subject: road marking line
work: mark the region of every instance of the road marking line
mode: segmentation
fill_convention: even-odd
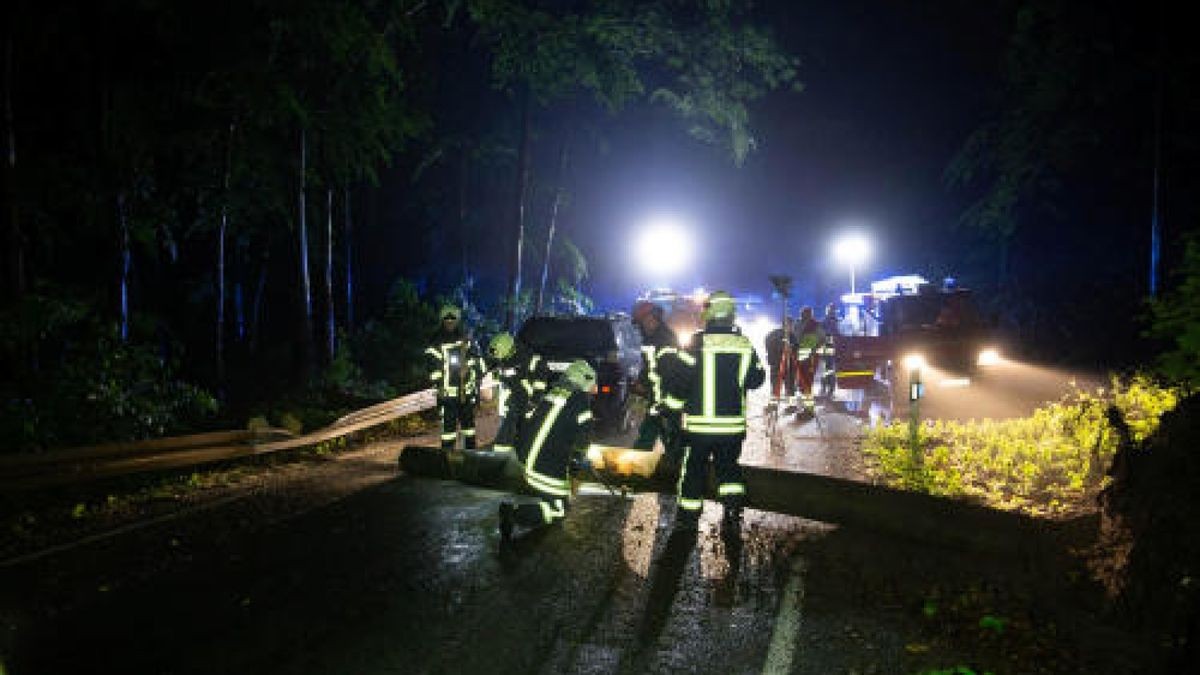
[[[792,566],[790,576],[785,588],[773,629],[771,640],[763,670],[764,675],[782,675],[792,671],[801,625],[801,610],[804,598],[803,575],[805,571],[803,561],[799,556]]]

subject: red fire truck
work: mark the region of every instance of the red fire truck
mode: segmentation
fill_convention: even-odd
[[[923,387],[967,387],[987,368],[1000,362],[1000,353],[989,328],[979,316],[970,290],[958,287],[950,280],[936,286],[916,274],[886,278],[872,283],[870,292],[842,295],[837,334],[830,337],[833,353],[832,366],[822,373],[826,394],[852,412],[890,418],[893,409],[910,396],[910,382],[915,371]]]

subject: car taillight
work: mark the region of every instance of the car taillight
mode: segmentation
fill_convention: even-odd
[[[612,393],[612,387],[608,385],[603,385],[599,387],[599,392],[603,394],[608,394]]]

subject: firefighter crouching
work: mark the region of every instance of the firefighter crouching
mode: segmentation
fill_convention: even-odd
[[[796,355],[797,359],[796,382],[799,404],[804,414],[811,415],[815,413],[815,405],[813,387],[818,354],[825,346],[825,335],[820,323],[815,320],[812,308],[807,306],[802,308],[796,329],[797,340]]]
[[[528,411],[539,396],[545,393],[551,372],[544,359],[524,345],[518,342],[509,333],[499,333],[489,342],[488,353],[500,383],[498,412],[501,422],[492,447],[495,452],[512,452]]]
[[[499,507],[500,531],[504,539],[510,539],[515,526],[538,528],[559,522],[564,519],[571,490],[569,473],[573,457],[586,451],[589,444],[592,426],[591,398],[596,390],[596,373],[586,361],[578,360],[571,363],[551,387],[527,413],[516,443],[516,456],[522,466],[525,484],[536,497],[532,499],[502,502]]]
[[[661,438],[664,446],[664,455],[660,464],[668,474],[676,472],[681,461],[680,422],[683,400],[665,396],[658,367],[659,360],[667,355],[676,353],[679,348],[678,336],[664,321],[662,308],[650,302],[642,301],[633,306],[632,317],[642,336],[642,369],[638,381],[639,392],[648,402],[646,414],[640,426],[638,436],[633,445],[634,449],[651,450],[657,437]]]
[[[457,307],[446,305],[439,312],[440,324],[425,352],[430,379],[437,390],[437,399],[441,422],[441,446],[443,450],[453,449],[460,431],[464,441],[464,449],[476,448],[475,427],[475,409],[478,402],[479,389],[483,374],[483,364],[478,350],[461,325],[461,311]]]
[[[682,423],[684,452],[683,472],[679,481],[676,527],[687,530],[696,528],[701,514],[710,460],[717,480],[717,495],[724,508],[723,527],[728,530],[740,527],[742,509],[746,503],[746,488],[742,472],[738,462],[746,432],[746,391],[761,386],[766,374],[750,341],[735,326],[735,302],[728,293],[717,291],[708,298],[703,314],[705,329],[695,335],[689,347],[661,363],[667,392],[685,401]]]

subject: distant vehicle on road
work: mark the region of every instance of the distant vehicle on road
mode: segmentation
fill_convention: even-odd
[[[528,319],[519,330],[517,338],[546,359],[552,371],[561,373],[574,359],[585,359],[596,370],[598,391],[593,404],[593,411],[600,427],[610,431],[626,431],[634,424],[628,404],[631,389],[641,370],[640,335],[627,315],[618,313],[601,316],[539,316]]]
[[[937,286],[916,275],[905,275],[872,282],[871,292],[842,295],[838,333],[833,340],[836,366],[832,396],[854,412],[867,412],[872,405],[889,417],[894,406],[908,399],[909,372],[918,366],[926,388],[966,387],[987,368],[1000,363],[1000,353],[991,330],[979,317],[971,291],[948,283]]]

